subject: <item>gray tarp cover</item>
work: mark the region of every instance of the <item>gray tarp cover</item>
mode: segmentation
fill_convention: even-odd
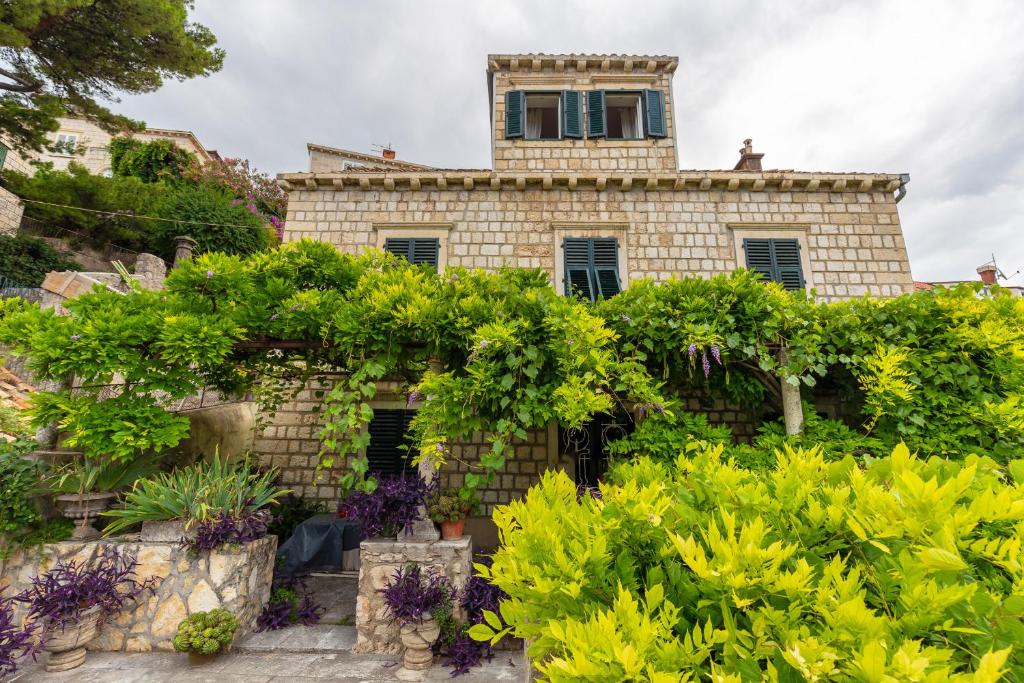
[[[329,568],[336,571],[342,569],[342,551],[358,549],[361,538],[358,525],[347,519],[331,514],[320,514],[306,520],[297,526],[291,537],[278,548],[277,555],[284,558],[282,569],[285,575],[289,577],[316,569]]]

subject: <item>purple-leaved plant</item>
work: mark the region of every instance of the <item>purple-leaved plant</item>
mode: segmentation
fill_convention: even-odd
[[[269,526],[274,519],[268,510],[257,510],[237,519],[224,513],[214,519],[201,522],[197,525],[194,539],[186,540],[185,544],[190,549],[196,551],[209,551],[228,543],[245,543],[257,540],[267,535]]]
[[[403,625],[422,622],[431,616],[433,610],[443,603],[446,598],[454,595],[454,588],[447,577],[431,572],[425,574],[419,564],[410,564],[404,567],[399,568],[380,591],[393,620]]]
[[[27,656],[35,657],[38,651],[38,644],[34,632],[35,624],[31,622],[21,626],[15,625],[13,598],[0,596],[0,680],[4,680],[15,673],[17,669],[17,661]]]
[[[136,558],[128,554],[122,554],[112,547],[106,547],[95,566],[91,567],[74,561],[60,562],[44,574],[32,577],[30,587],[13,599],[29,606],[29,616],[43,624],[48,629],[61,628],[78,620],[84,611],[98,606],[103,614],[110,614],[120,611],[128,600],[135,601],[145,592],[154,592],[157,584],[157,577],[150,577],[140,583],[135,576]]]
[[[347,497],[344,504],[349,517],[360,524],[362,537],[367,538],[378,536],[396,536],[400,531],[410,529],[413,523],[421,519],[420,512],[428,492],[428,487],[425,481],[416,474],[391,476],[376,476],[377,488],[371,493],[356,491]]]
[[[499,615],[499,602],[509,597],[504,591],[483,577],[473,574],[467,580],[461,592],[460,604],[467,614],[467,620],[470,625],[483,623],[483,613],[484,609]],[[493,562],[493,557],[486,555],[476,557],[476,563],[489,567]]]
[[[490,660],[493,656],[491,647],[487,643],[474,640],[464,631],[458,631],[447,652],[448,664],[451,668],[450,676],[454,677],[468,673],[472,667],[479,665],[485,657]]]

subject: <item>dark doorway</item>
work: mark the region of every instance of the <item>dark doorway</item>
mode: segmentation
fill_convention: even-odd
[[[575,480],[578,487],[595,488],[606,473],[609,459],[606,445],[633,432],[634,422],[626,414],[606,415],[597,416],[579,429],[559,428],[559,442],[560,454],[575,457]]]

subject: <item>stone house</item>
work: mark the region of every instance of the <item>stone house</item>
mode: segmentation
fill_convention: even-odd
[[[17,196],[0,186],[0,235],[12,235],[17,232],[24,210],[24,205]],[[7,139],[0,139],[0,171],[12,170],[24,173],[31,173],[32,169],[29,159],[24,158],[13,145]]]
[[[64,117],[59,119],[60,127],[48,136],[51,142],[51,149],[38,154],[37,161],[53,163],[55,169],[66,169],[71,161],[75,161],[85,166],[91,174],[111,175],[111,161],[108,146],[113,136],[92,122],[85,119],[74,117]],[[142,131],[130,135],[135,138],[147,142],[154,140],[167,140],[196,156],[201,164],[219,157],[216,151],[206,149],[191,131],[148,128]]]
[[[346,151],[311,144],[309,171],[278,176],[289,197],[284,240],[314,237],[349,253],[381,247],[442,269],[454,266],[494,269],[504,265],[544,269],[557,289],[590,298],[613,295],[637,278],[666,279],[687,274],[708,277],[742,267],[755,269],[789,288],[813,289],[821,299],[834,300],[864,295],[893,296],[912,291],[913,285],[897,208],[909,176],[894,173],[767,171],[747,140],[734,167],[718,170],[680,170],[672,79],[678,58],[662,56],[569,54],[490,55],[487,62],[487,90],[491,128],[491,169],[447,169],[408,164],[389,157],[361,159]],[[523,442],[494,489],[483,492],[487,506],[521,494],[546,467],[569,467],[583,484],[600,470],[600,442],[621,425],[601,424],[586,434],[562,434],[553,426]],[[256,442],[256,450],[283,470],[287,481],[307,496],[333,499],[336,489],[314,483],[312,470],[318,445],[312,388],[284,408]],[[408,419],[404,397],[382,395],[371,431],[371,467],[400,469],[401,434]],[[753,430],[751,417],[725,405],[709,406],[711,420],[733,423],[740,435]],[[472,461],[479,455],[479,443],[463,444],[461,458]],[[463,473],[453,467],[445,476],[452,485],[460,485]]]

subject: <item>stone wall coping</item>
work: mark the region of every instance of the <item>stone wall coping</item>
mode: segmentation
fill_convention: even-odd
[[[287,173],[277,175],[278,183],[285,191],[331,189],[352,191],[407,190],[418,191],[425,186],[439,190],[562,190],[590,189],[626,192],[637,188],[652,191],[672,191],[691,190],[762,191],[769,188],[779,191],[830,192],[894,192],[900,185],[900,174],[855,172],[847,173],[782,171],[778,170],[758,171],[680,171],[676,173],[629,171],[598,172],[534,171],[528,172],[473,169],[395,172],[383,171],[328,173]]]
[[[456,551],[470,547],[472,542],[472,537],[468,535],[456,540],[445,540],[441,539],[433,541],[399,540],[387,538],[373,538],[362,541],[360,545],[361,551],[377,553],[389,553],[410,546],[428,546],[432,549],[441,550],[448,549]]]
[[[672,73],[678,66],[678,57],[665,55],[590,54],[554,54],[533,53],[529,54],[490,54],[487,61],[489,73],[506,70],[511,71],[532,71],[537,72],[543,69],[561,72],[569,68],[581,73],[590,69],[599,69],[604,72],[615,71],[630,73],[637,70],[653,73],[657,71]]]

